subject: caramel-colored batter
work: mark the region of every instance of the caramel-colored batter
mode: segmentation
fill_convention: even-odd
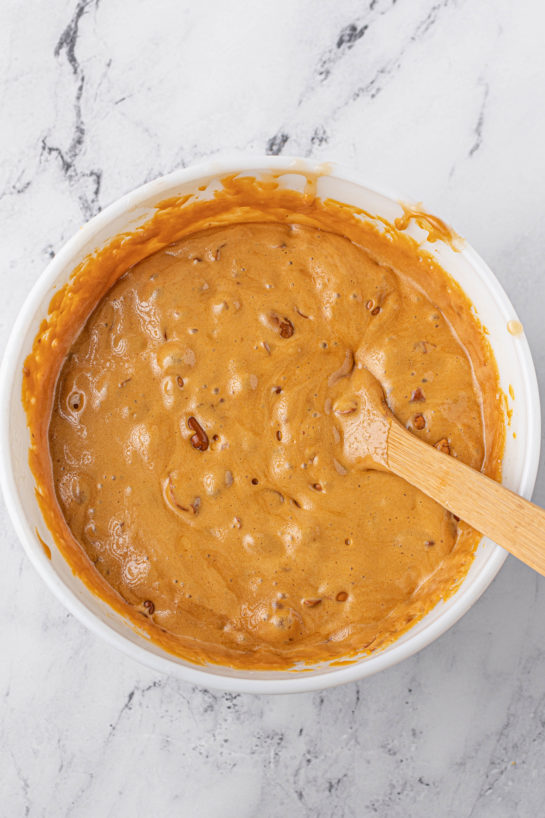
[[[113,598],[167,648],[196,661],[218,662],[240,667],[292,667],[296,663],[345,658],[386,645],[455,588],[469,568],[478,535],[423,494],[382,469],[354,467],[343,447],[342,410],[357,372],[364,366],[380,380],[393,413],[412,431],[448,454],[498,477],[503,437],[496,370],[481,330],[460,290],[436,264],[419,256],[412,245],[394,248],[391,241],[371,232],[366,247],[318,226],[265,221],[216,225],[168,245],[132,266],[106,293],[71,346],[58,377],[48,432],[52,477],[59,505],[73,538],[91,559],[92,585]]]

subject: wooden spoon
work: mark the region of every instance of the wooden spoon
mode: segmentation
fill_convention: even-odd
[[[388,407],[381,385],[368,370],[361,368],[352,371],[350,388],[333,403],[333,410],[342,427],[344,459],[352,465],[385,469],[404,479],[541,574],[545,576],[545,511],[453,457],[434,448],[408,431],[395,417]]]

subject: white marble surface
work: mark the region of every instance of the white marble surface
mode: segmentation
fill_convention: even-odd
[[[503,283],[525,324],[542,387],[545,381],[545,221],[545,95],[544,6],[541,0],[322,0],[230,1],[130,0],[4,0],[0,5],[0,252],[2,283],[0,326],[2,344],[26,293],[52,254],[91,215],[129,189],[153,177],[225,149],[280,152],[344,161],[373,180],[408,192],[454,224],[484,256]],[[545,814],[545,581],[511,558],[487,593],[454,629],[419,655],[370,680],[314,695],[259,698],[211,693],[153,674],[89,635],[51,596],[26,560],[3,507],[0,512],[2,624],[0,628],[0,815],[5,816],[189,816],[199,818],[382,816],[389,818],[513,818]],[[541,474],[534,497],[545,506],[545,478]]]

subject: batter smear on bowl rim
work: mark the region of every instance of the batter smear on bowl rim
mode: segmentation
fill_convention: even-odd
[[[395,226],[380,225],[350,208],[251,180],[230,178],[210,202],[167,200],[141,232],[119,238],[84,263],[54,302],[25,366],[24,397],[33,438],[30,457],[45,518],[63,555],[91,588],[167,650],[197,663],[210,662],[251,669],[282,669],[324,661],[343,661],[389,644],[456,588],[469,569],[479,535],[406,482],[378,468],[355,468],[343,451],[342,412],[350,411],[350,391],[358,370],[367,369],[382,383],[391,410],[412,432],[443,451],[499,479],[504,430],[497,369],[483,331],[460,288],[435,261]]]

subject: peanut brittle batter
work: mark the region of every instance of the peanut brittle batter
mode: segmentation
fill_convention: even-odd
[[[419,278],[407,272],[383,239],[370,249],[333,232],[308,225],[259,221],[214,226],[167,245],[128,269],[102,298],[71,345],[57,380],[48,432],[53,481],[60,509],[75,541],[90,559],[94,572],[147,627],[151,635],[181,655],[242,667],[293,667],[295,663],[340,659],[387,644],[454,588],[468,570],[478,535],[434,502],[396,476],[377,469],[354,469],[343,459],[342,428],[332,408],[349,388],[354,367],[367,367],[382,382],[391,410],[409,429],[446,453],[494,476],[499,475],[501,428],[496,372],[479,326],[461,292],[451,287],[440,268],[420,265]],[[463,316],[456,329],[426,286],[442,274],[441,291],[449,293],[453,315]]]

